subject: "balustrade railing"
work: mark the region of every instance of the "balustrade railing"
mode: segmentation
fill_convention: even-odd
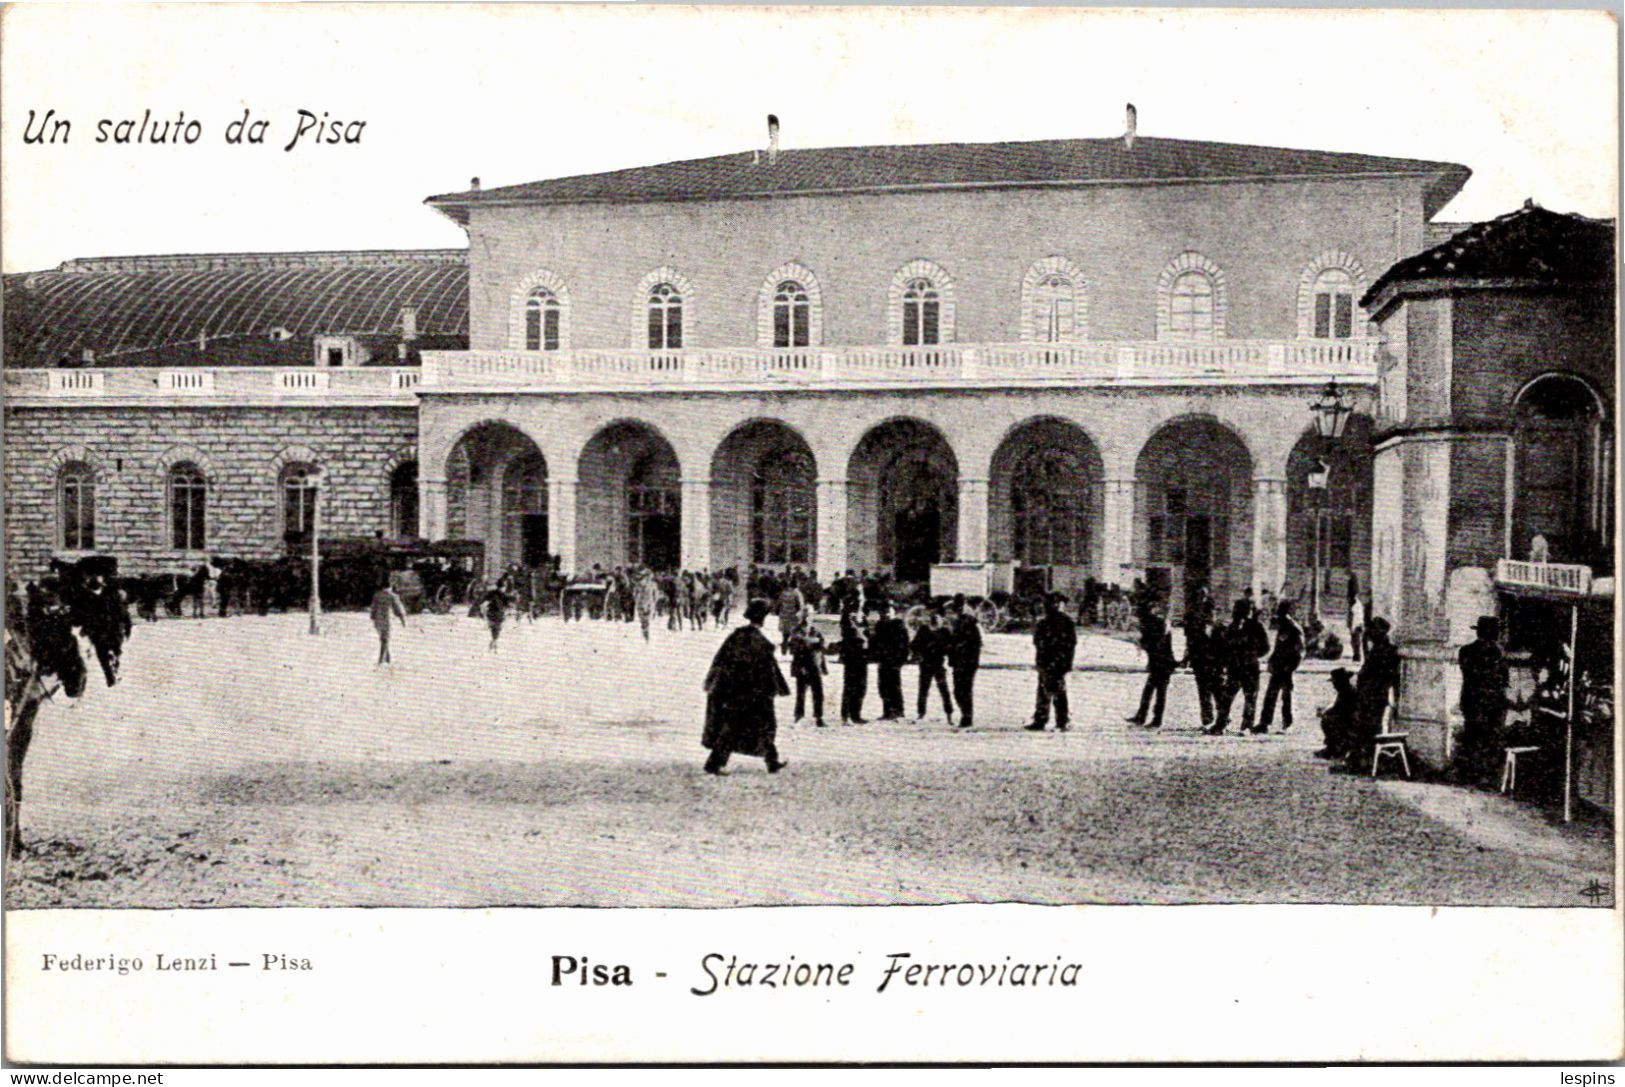
[[[53,369],[5,368],[3,388],[7,399],[32,397],[114,399],[153,397],[245,399],[375,398],[411,400],[422,376],[419,367],[293,368],[267,367],[196,367],[164,369],[146,367]]]

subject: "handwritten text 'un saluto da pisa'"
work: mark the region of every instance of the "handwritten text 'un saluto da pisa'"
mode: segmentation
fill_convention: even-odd
[[[367,121],[335,119],[327,113],[298,109],[294,115],[277,122],[255,116],[249,109],[219,129],[220,137],[227,145],[280,145],[285,152],[300,146],[359,144]],[[88,139],[95,144],[118,145],[195,145],[205,138],[207,125],[180,110],[173,116],[155,116],[152,110],[144,109],[139,116],[103,117],[92,122]],[[78,123],[50,108],[41,113],[30,108],[23,134],[24,144],[63,145],[86,139]]]

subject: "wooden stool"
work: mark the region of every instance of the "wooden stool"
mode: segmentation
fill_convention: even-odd
[[[1408,763],[1407,748],[1408,733],[1392,732],[1385,732],[1377,735],[1374,741],[1371,775],[1374,779],[1378,774],[1379,767],[1384,756],[1397,757],[1407,780],[1412,776]]]
[[[1540,746],[1515,746],[1505,748],[1504,766],[1500,789],[1503,794],[1515,794],[1518,757],[1522,755],[1531,755],[1540,752]]]

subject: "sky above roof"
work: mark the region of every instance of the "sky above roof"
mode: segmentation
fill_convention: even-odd
[[[131,253],[458,246],[463,232],[421,201],[430,194],[462,191],[475,175],[488,187],[746,151],[766,145],[765,114],[779,114],[784,148],[1111,137],[1123,131],[1125,102],[1137,104],[1141,135],[1463,162],[1475,176],[1439,217],[1466,221],[1502,214],[1531,196],[1548,208],[1610,217],[1616,204],[1615,25],[1597,12],[1153,10],[805,9],[468,5],[440,7],[327,6],[8,7],[0,40],[0,152],[4,270],[43,269],[73,257]],[[128,119],[136,131],[147,110],[149,122],[197,121],[196,144],[115,143],[115,124]],[[341,125],[365,120],[358,144],[300,142],[286,151],[302,109]],[[30,111],[72,121],[67,144],[26,144]],[[226,126],[245,112],[268,123],[262,145],[225,143]],[[95,142],[103,118],[110,138]]]

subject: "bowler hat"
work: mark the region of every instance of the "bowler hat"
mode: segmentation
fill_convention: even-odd
[[[1474,627],[1476,633],[1492,638],[1498,637],[1500,630],[1500,622],[1497,617],[1489,616],[1482,616],[1476,620]]]
[[[759,623],[767,617],[771,610],[769,603],[765,599],[755,598],[748,603],[744,612],[744,616],[747,621],[753,623]]]

